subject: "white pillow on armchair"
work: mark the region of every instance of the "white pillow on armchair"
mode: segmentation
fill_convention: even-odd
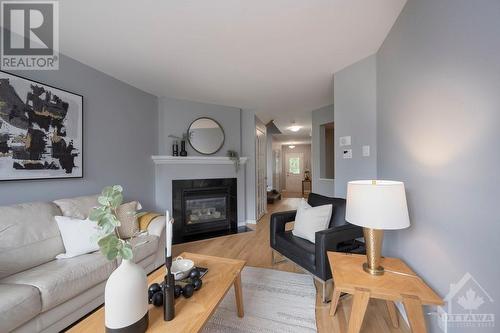
[[[292,231],[293,235],[307,240],[315,244],[315,233],[319,231],[325,230],[328,228],[332,214],[333,205],[331,204],[313,207],[308,204],[303,198],[298,207],[295,220],[294,227]]]

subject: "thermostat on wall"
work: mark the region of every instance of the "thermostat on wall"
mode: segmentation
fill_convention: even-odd
[[[351,145],[351,136],[344,136],[339,138],[339,145],[342,146],[347,146]]]
[[[343,152],[343,158],[346,159],[351,159],[352,157],[352,149],[344,149]]]

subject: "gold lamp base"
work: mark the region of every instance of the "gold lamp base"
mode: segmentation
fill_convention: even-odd
[[[363,232],[365,240],[366,249],[367,255],[367,262],[363,264],[363,270],[368,273],[375,276],[379,276],[384,274],[384,268],[380,265],[381,257],[381,251],[383,239],[383,230],[367,228],[363,228]]]
[[[379,276],[384,274],[384,268],[381,266],[379,266],[375,269],[370,268],[368,265],[368,263],[363,263],[363,265],[362,266],[364,271],[372,275]]]

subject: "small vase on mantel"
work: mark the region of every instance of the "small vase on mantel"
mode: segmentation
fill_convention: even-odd
[[[184,157],[187,156],[186,146],[186,142],[187,141],[183,140],[181,142],[181,150],[179,154],[179,155]]]
[[[142,333],[146,332],[149,320],[148,313],[148,296],[147,292],[148,288],[146,273],[141,267],[130,260],[123,259],[120,265],[110,276],[107,281],[105,288],[105,324],[107,333]]]

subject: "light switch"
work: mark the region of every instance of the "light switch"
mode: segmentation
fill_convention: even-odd
[[[339,142],[340,146],[350,146],[351,144],[351,136],[344,136],[339,138]]]
[[[362,156],[365,157],[369,157],[370,155],[370,146],[368,145],[364,145],[362,148]]]
[[[346,159],[351,159],[352,157],[352,149],[346,149],[344,150],[343,151],[343,158]]]

